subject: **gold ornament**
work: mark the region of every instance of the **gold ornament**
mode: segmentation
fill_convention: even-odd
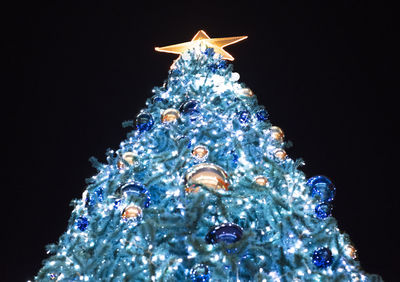
[[[139,207],[135,205],[133,205],[125,208],[122,214],[122,218],[125,219],[135,219],[139,217],[141,217],[142,213],[142,209]]]
[[[178,118],[179,120],[180,115],[179,111],[175,109],[171,108],[164,110],[161,117],[162,123],[166,123],[175,122]]]
[[[285,160],[287,156],[287,152],[286,154],[285,150],[281,149],[276,149],[274,152],[274,156],[279,159],[281,160]]]
[[[258,185],[262,186],[266,186],[268,183],[269,182],[267,177],[263,176],[256,176],[254,179],[254,180]]]
[[[120,169],[124,169],[125,167],[125,163],[121,160],[122,159],[126,162],[130,165],[133,165],[135,157],[135,154],[132,152],[127,152],[123,153],[121,158],[119,161],[118,159],[117,167]]]
[[[229,60],[233,61],[234,59],[230,54],[222,49],[227,46],[238,42],[247,38],[247,36],[228,37],[220,38],[210,38],[203,30],[199,30],[196,34],[191,41],[179,44],[171,45],[163,47],[155,47],[155,51],[164,52],[182,55],[186,50],[191,49],[198,44],[204,44],[208,47],[213,48],[215,53],[217,53],[221,55],[223,59]]]
[[[351,257],[353,259],[357,259],[357,251],[354,246],[353,246],[349,244],[344,247],[345,248],[345,252],[347,256]]]
[[[208,163],[203,163],[194,166],[187,172],[185,177],[186,183],[186,187],[185,191],[189,193],[193,192],[197,192],[199,189],[198,185],[200,184],[212,189],[218,190],[222,189],[227,191],[229,186],[228,176],[226,172],[220,167],[214,164]]]
[[[276,126],[271,126],[270,131],[270,135],[273,139],[281,142],[281,140],[282,142],[284,138],[284,134],[282,130],[282,129]]]
[[[208,154],[208,150],[205,146],[199,145],[200,146],[196,146],[192,151],[192,156],[196,159],[200,161],[205,160],[207,158]]]
[[[245,96],[250,97],[254,95],[253,91],[249,88],[243,88],[241,91],[241,95]]]

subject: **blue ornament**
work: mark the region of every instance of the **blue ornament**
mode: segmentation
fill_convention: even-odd
[[[151,203],[151,198],[150,194],[145,188],[143,185],[137,182],[132,182],[134,183],[129,183],[124,185],[120,187],[120,191],[124,196],[128,198],[128,197],[133,196],[134,198],[141,199],[143,205],[146,209]]]
[[[79,217],[76,221],[76,224],[79,230],[84,231],[85,231],[89,224],[89,222],[87,218],[82,216],[83,217]]]
[[[181,105],[180,107],[180,111],[185,115],[189,115],[190,116],[190,120],[193,121],[197,119],[199,117],[200,113],[200,104],[198,101],[194,100],[189,100]]]
[[[243,111],[239,112],[239,121],[241,124],[248,123],[250,120],[250,114],[249,112],[245,110],[246,111]]]
[[[153,119],[151,115],[147,113],[142,113],[138,115],[136,119],[136,125],[137,129],[141,132],[150,130],[152,127],[154,123]]]
[[[209,244],[215,244],[220,242],[224,242],[228,244],[234,243],[240,240],[243,234],[243,231],[241,227],[233,223],[225,223],[218,226],[215,226],[210,229],[205,238],[206,242]]]
[[[315,251],[314,252],[312,256],[312,261],[314,264],[315,265],[320,268],[326,268],[330,266],[333,262],[333,257],[331,252],[328,248],[324,247],[320,248]]]
[[[158,96],[152,98],[152,103],[155,104],[161,102],[159,103],[163,103],[166,104],[167,102],[168,101],[163,98]]]
[[[317,218],[322,219],[324,219],[330,216],[331,216],[333,207],[332,206],[329,202],[318,204],[315,209],[315,213]]]
[[[324,176],[319,175],[311,178],[307,181],[307,185],[310,187],[311,191],[311,196],[319,198],[321,202],[328,202],[333,201],[335,195],[335,191],[336,189],[332,182],[326,177]]]
[[[257,118],[259,121],[263,121],[267,120],[269,115],[268,115],[267,111],[263,110],[261,110],[256,113]]]
[[[197,282],[206,282],[210,280],[210,274],[209,270],[207,266],[203,264],[198,264],[192,268],[190,272],[190,277],[192,281]]]

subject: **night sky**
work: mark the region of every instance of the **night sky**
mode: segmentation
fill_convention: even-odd
[[[212,37],[248,35],[248,39],[225,49],[235,57],[234,69],[267,109],[272,123],[282,128],[294,147],[287,150],[291,158],[303,158],[306,164],[303,170],[308,177],[318,174],[328,175],[338,188],[333,212],[340,229],[348,233],[357,249],[362,266],[368,272],[381,274],[387,281],[396,281],[399,256],[397,236],[399,182],[395,154],[398,150],[396,139],[398,106],[394,101],[399,92],[393,80],[398,70],[393,58],[397,51],[394,44],[400,33],[395,25],[395,8],[378,1],[337,1],[329,6],[321,1],[286,4],[258,4],[247,2],[223,5],[208,1],[187,1],[180,5],[150,3],[139,6],[132,1],[121,4],[111,1],[29,1],[3,7],[2,26],[4,79],[2,95],[6,165],[3,187],[3,232],[6,236],[3,246],[2,281],[25,281],[37,274],[45,255],[45,245],[56,242],[65,230],[72,208],[69,204],[72,199],[80,197],[85,188],[85,179],[97,173],[88,160],[92,155],[104,162],[107,148],[117,149],[129,129],[122,128],[121,122],[134,119],[151,94],[151,88],[162,85],[175,55],[155,52],[154,47],[189,41],[199,29],[203,29]]]

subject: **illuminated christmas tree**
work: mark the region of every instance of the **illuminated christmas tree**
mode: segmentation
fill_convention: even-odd
[[[381,281],[380,276],[363,273],[356,258],[356,250],[347,235],[339,231],[336,221],[331,215],[336,190],[332,180],[320,175],[307,178],[299,168],[303,164],[302,160],[293,160],[285,152],[286,144],[283,131],[269,121],[268,113],[250,89],[238,82],[239,74],[232,71],[232,65],[226,62],[234,58],[222,48],[247,37],[210,38],[200,30],[190,42],[158,48],[157,51],[181,54],[171,66],[168,77],[162,87],[155,87],[143,110],[137,116],[135,122],[124,122],[125,127],[133,124],[135,128],[120,145],[119,149],[107,152],[107,163],[102,164],[92,159],[99,173],[90,179],[81,199],[73,201],[74,207],[67,230],[60,238],[58,244],[48,246],[49,257],[35,279],[41,281],[51,280],[62,281],[80,280],[87,281]]]

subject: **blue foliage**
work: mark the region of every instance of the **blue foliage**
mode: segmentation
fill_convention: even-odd
[[[207,47],[205,51],[204,52],[205,55],[210,57],[214,55],[215,53],[213,48]]]

